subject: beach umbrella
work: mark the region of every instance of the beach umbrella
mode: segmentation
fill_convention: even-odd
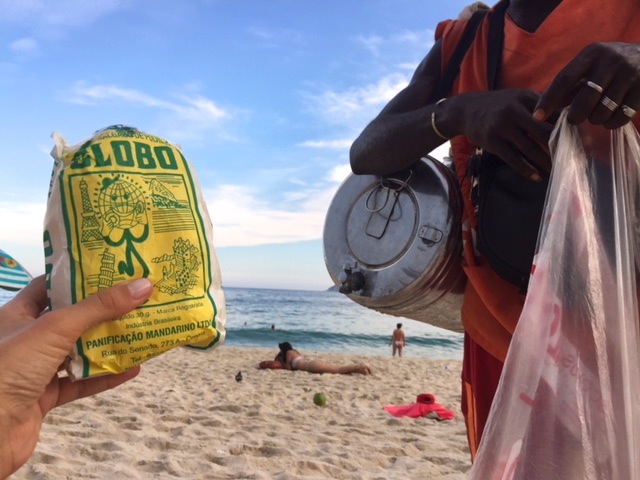
[[[4,251],[0,249],[0,288],[7,290],[14,291],[20,290],[28,284],[32,278],[31,276],[14,258]]]

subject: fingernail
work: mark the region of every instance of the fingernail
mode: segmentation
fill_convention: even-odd
[[[127,287],[131,295],[135,299],[147,298],[153,287],[152,282],[145,278],[142,278],[133,281],[127,284]]]
[[[534,119],[540,121],[544,119],[545,115],[545,114],[544,110],[540,109],[538,109],[534,111],[533,116]]]
[[[533,173],[532,175],[531,173],[530,179],[533,181],[538,182],[542,180],[542,177],[537,173]]]

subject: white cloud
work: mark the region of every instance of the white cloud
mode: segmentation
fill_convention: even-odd
[[[109,84],[98,84],[92,85],[82,81],[77,81],[68,91],[63,93],[60,97],[62,101],[88,106],[100,105],[112,106],[115,101],[120,101],[127,105],[159,110],[161,114],[154,116],[160,124],[156,125],[157,131],[165,132],[165,137],[176,143],[185,142],[197,142],[205,138],[204,133],[214,130],[217,138],[223,138],[228,141],[237,141],[234,136],[224,131],[224,123],[235,116],[230,111],[217,105],[214,101],[200,94],[192,89],[191,93],[186,94],[182,92],[167,99],[157,97],[137,90]],[[169,111],[170,115],[164,113]]]
[[[75,83],[67,96],[67,100],[73,103],[86,104],[96,104],[101,101],[109,100],[114,98],[124,100],[128,102],[154,107],[161,107],[166,103],[153,97],[132,89],[127,89],[112,85],[87,85],[83,80]]]
[[[407,86],[417,65],[432,46],[434,33],[431,29],[422,31],[406,31],[387,37],[375,35],[357,37],[356,41],[375,57],[377,66],[370,65],[362,69],[375,71],[379,69],[382,73],[374,81],[341,91],[327,89],[318,94],[308,94],[307,98],[310,111],[330,126],[338,126],[352,133],[353,137],[348,140],[323,139],[302,141],[299,146],[311,148],[340,149],[348,150],[353,140],[395,95]],[[413,61],[407,60],[414,57]]]
[[[346,178],[351,172],[351,168],[349,164],[342,164],[344,165],[339,165],[332,168],[328,175],[327,179],[332,182],[339,183],[343,182]]]
[[[211,100],[199,95],[193,97],[181,96],[180,99],[184,101],[184,105],[169,104],[171,108],[185,119],[196,120],[200,122],[216,121],[229,116],[229,113],[223,109],[219,107]]]
[[[305,35],[300,31],[289,29],[281,29],[252,26],[247,29],[248,33],[258,39],[259,41],[257,45],[262,48],[276,48],[281,47],[284,45],[289,48],[293,45],[305,45]]]
[[[273,207],[253,197],[249,187],[237,185],[221,185],[221,186],[203,191],[213,223],[216,246],[251,246],[264,244],[283,243],[317,239],[322,237],[322,230],[327,209],[336,187],[317,192],[309,190],[307,195],[301,195],[296,204],[296,209],[290,211]]]
[[[349,163],[342,163],[325,172],[324,178],[319,175],[315,186],[300,182],[301,187],[292,192],[281,193],[282,203],[260,200],[254,193],[264,189],[269,182],[264,178],[260,188],[244,185],[223,185],[206,190],[205,196],[214,226],[217,246],[249,246],[319,239],[322,235],[327,210],[339,186],[351,172]],[[353,140],[344,138],[345,132],[357,134],[394,96],[408,84],[413,70],[430,45],[434,33],[426,32],[405,32],[387,39],[377,36],[361,37],[357,40],[371,52],[389,55],[391,49],[396,49],[396,58],[407,58],[407,47],[420,55],[414,65],[407,62],[398,70],[399,62],[388,62],[387,73],[369,83],[342,91],[327,89],[316,95],[309,94],[307,98],[310,112],[328,127],[340,127],[340,138],[324,138],[309,140],[298,143],[298,147],[313,149],[342,150],[347,153]],[[269,33],[255,30],[255,34],[270,38]],[[441,158],[448,147],[443,147],[436,156]]]
[[[72,88],[67,97],[68,101],[83,104],[95,104],[115,99],[119,99],[129,103],[150,107],[168,110],[186,120],[195,121],[199,123],[205,122],[215,122],[229,115],[227,111],[219,107],[211,100],[196,94],[191,96],[181,95],[176,98],[182,103],[163,100],[133,89],[128,89],[113,85],[88,85],[83,82],[77,82]]]
[[[393,36],[393,39],[399,43],[411,44],[420,48],[421,49],[430,49],[434,42],[433,40],[435,35],[434,30],[428,29],[421,31],[405,31]]]
[[[416,31],[405,31],[385,37],[379,35],[357,36],[355,40],[359,44],[374,57],[379,60],[387,62],[392,61],[388,64],[393,65],[393,58],[412,56],[416,55],[423,56],[430,49],[434,42],[434,32],[430,29]]]
[[[360,131],[368,121],[378,114],[381,109],[401,90],[409,83],[409,76],[399,73],[392,73],[374,82],[358,88],[354,88],[341,92],[327,90],[318,95],[307,97],[314,113],[330,125],[346,126],[351,131]]]
[[[376,66],[363,67],[363,71],[379,69],[382,73],[372,82],[340,92],[329,89],[317,95],[309,95],[312,109],[330,124],[340,124],[357,125],[359,129],[365,126],[361,123],[363,118],[371,119],[401,90],[409,83],[412,74],[418,64],[432,46],[434,34],[432,30],[427,29],[422,31],[406,31],[387,37],[383,37],[376,35],[356,37],[356,39],[365,49],[376,56]]]
[[[342,150],[349,149],[353,141],[352,139],[342,139],[338,140],[315,140],[305,141],[298,144],[298,146],[303,147],[318,149],[338,149]]]
[[[357,43],[359,43],[363,46],[365,50],[369,51],[372,55],[377,56],[379,53],[379,49],[382,44],[384,44],[384,39],[379,36],[374,35],[370,36],[358,36],[356,39]]]
[[[23,38],[12,42],[9,46],[12,51],[19,53],[31,53],[37,51],[38,47],[37,41],[32,38]]]
[[[88,2],[84,0],[57,0],[53,2],[46,0],[0,0],[0,10],[2,14],[0,18],[0,23],[22,23],[37,26],[55,26],[66,27],[90,24],[102,16],[124,8],[125,2],[118,0],[101,0],[97,2]]]

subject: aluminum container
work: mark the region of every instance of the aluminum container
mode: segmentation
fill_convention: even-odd
[[[372,175],[349,175],[339,188],[330,205],[324,227],[324,258],[329,273],[339,291],[361,305],[383,313],[421,321],[453,331],[462,331],[459,310],[465,279],[461,266],[461,220],[462,206],[457,179],[452,169],[428,155],[406,171],[383,177]]]

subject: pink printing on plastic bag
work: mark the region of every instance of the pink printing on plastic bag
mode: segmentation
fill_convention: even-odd
[[[640,480],[640,402],[638,310],[636,283],[638,252],[639,176],[640,144],[637,130],[630,124],[613,132],[589,125],[569,126],[564,112],[552,137],[553,168],[527,299],[512,341],[490,416],[471,475],[473,480],[547,480],[551,479]]]

